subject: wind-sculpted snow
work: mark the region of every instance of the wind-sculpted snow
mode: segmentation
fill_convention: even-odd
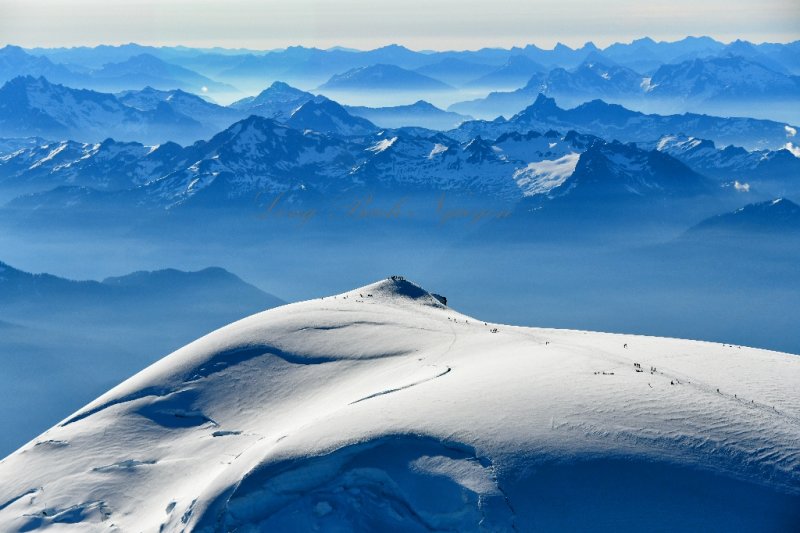
[[[415,284],[395,277],[345,293],[273,309],[219,329],[170,355],[122,383],[0,462],[0,531],[73,528],[90,531],[324,531],[430,530],[487,531],[664,529],[787,531],[800,520],[800,400],[794,391],[800,375],[797,356],[735,346],[674,339],[505,326],[487,323],[458,313]]]

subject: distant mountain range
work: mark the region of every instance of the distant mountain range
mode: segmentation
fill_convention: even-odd
[[[590,43],[576,51],[562,45],[547,53],[529,46],[507,57],[495,49],[475,52],[489,66],[479,78],[490,84],[533,73],[523,89],[489,95],[474,106],[516,105],[531,97],[533,101],[508,119],[479,120],[420,101],[410,105],[367,107],[362,105],[343,106],[329,98],[276,81],[256,95],[223,106],[181,89],[166,90],[151,86],[112,94],[54,84],[43,77],[18,76],[0,89],[0,194],[18,212],[93,212],[93,208],[176,210],[191,207],[240,209],[245,202],[256,208],[279,196],[298,205],[324,206],[333,198],[383,191],[391,198],[449,193],[523,210],[608,198],[633,205],[653,199],[723,197],[732,205],[794,194],[800,189],[792,178],[798,170],[797,127],[782,122],[691,114],[647,114],[595,99],[565,110],[544,93],[563,92],[581,100],[595,94],[688,101],[738,99],[759,90],[764,99],[790,98],[797,79],[777,58],[780,54],[741,43],[720,50],[708,40],[697,40],[671,50],[646,41],[634,45],[680,62],[660,65],[646,78],[622,63],[633,63],[620,47],[612,49],[621,61],[612,61]],[[325,52],[299,48],[285,51],[290,55],[246,54],[255,64],[301,57],[312,63],[321,57],[340,58],[337,68],[354,57],[370,62],[390,58],[398,64],[377,62],[335,74],[319,88],[329,94],[453,91],[452,87],[423,73],[428,65],[455,72],[470,65],[468,53],[419,54],[399,46],[363,54],[345,50]],[[116,79],[132,72],[198,81],[184,67],[164,68],[164,61],[150,50],[92,70],[96,79]],[[7,46],[0,56],[58,76],[66,74],[51,60]],[[741,81],[733,74],[738,71],[748,73]]]
[[[229,84],[221,83],[182,66],[169,63],[149,53],[142,53],[128,56],[118,62],[105,63],[101,66],[82,67],[71,64],[54,63],[46,56],[31,55],[18,47],[8,45],[0,50],[0,83],[22,75],[47,78],[50,82],[66,84],[72,87],[111,92],[139,89],[150,87],[165,90],[181,89],[197,94],[206,94],[224,97],[230,94],[235,94],[239,91]]]
[[[627,67],[644,74],[649,74],[653,72],[662,64],[677,63],[690,59],[705,57],[709,57],[723,53],[725,46],[724,44],[709,37],[690,37],[674,42],[657,42],[650,38],[645,37],[634,40],[630,43],[615,43],[604,49],[601,54],[610,61]]]
[[[466,83],[504,65],[513,56],[524,56],[548,69],[559,67],[570,69],[585,61],[589,55],[599,53],[610,62],[627,67],[646,75],[652,74],[661,64],[676,63],[697,58],[731,54],[755,58],[774,69],[779,67],[789,73],[800,74],[800,63],[797,52],[800,42],[754,44],[744,41],[735,41],[726,45],[709,37],[688,37],[674,42],[656,41],[646,37],[627,43],[616,43],[601,49],[590,43],[575,49],[559,43],[552,49],[542,49],[532,44],[508,49],[494,48],[466,51],[416,52],[402,46],[392,45],[368,51],[351,50],[337,47],[326,50],[296,46],[270,51],[219,48],[155,47],[130,44],[115,46],[60,48],[38,48],[26,50],[32,55],[47,57],[53,63],[96,69],[108,63],[120,63],[136,55],[149,54],[167,62],[181,65],[214,78],[224,70],[240,76],[249,70],[257,70],[273,79],[291,79],[290,73],[313,75],[322,82],[335,74],[354,68],[380,63],[394,64],[407,69],[414,69],[453,85],[459,85],[459,81],[443,79],[435,73],[440,62],[448,72],[467,72],[468,76],[458,76]],[[263,86],[268,77],[258,83]]]
[[[665,150],[607,141],[577,132],[507,132],[492,140],[477,135],[462,143],[441,133],[413,129],[379,130],[367,120],[351,116],[333,101],[309,101],[293,113],[286,124],[253,115],[209,139],[185,148],[165,144],[153,150],[134,143],[125,144],[109,141],[98,146],[69,143],[20,150],[0,160],[0,188],[22,183],[39,184],[40,193],[20,198],[11,204],[16,210],[38,207],[84,209],[90,206],[145,206],[174,209],[181,206],[234,206],[269,201],[278,196],[322,207],[333,198],[362,191],[388,190],[391,197],[448,192],[458,195],[480,195],[486,202],[510,206],[525,198],[539,201],[607,197],[636,202],[646,197],[723,194],[722,187],[676,160]],[[111,164],[116,181],[110,183],[106,177]]]
[[[112,191],[134,187],[146,183],[151,173],[169,172],[175,157],[183,150],[178,144],[166,143],[154,149],[135,142],[121,142],[108,139],[100,143],[82,143],[74,141],[44,142],[34,147],[15,150],[0,160],[3,186],[22,193],[40,191],[44,188],[52,188],[65,185],[91,187],[95,189]]]
[[[389,64],[377,64],[371,66],[355,68],[333,76],[325,83],[320,86],[317,90],[324,93],[339,93],[369,91],[414,92],[433,92],[453,90],[451,86],[420,73]]]
[[[658,43],[646,38],[601,49],[589,42],[578,50],[559,44],[549,51],[530,45],[508,49],[483,49],[474,51],[418,52],[394,45],[368,51],[295,47],[267,52],[216,49],[158,48],[130,44],[118,47],[25,50],[10,45],[0,50],[0,82],[21,75],[42,76],[50,81],[72,87],[114,92],[152,88],[167,91],[177,89],[227,102],[241,97],[237,84],[253,94],[279,79],[306,88],[318,87],[320,92],[349,105],[377,107],[407,105],[422,98],[461,114],[490,119],[500,115],[511,116],[530,104],[540,92],[558,98],[561,103],[570,106],[599,98],[646,112],[679,113],[687,111],[746,116],[800,122],[797,100],[800,44],[754,44],[740,40],[727,45],[706,37]],[[444,96],[431,100],[434,92]],[[476,93],[490,95],[475,99]]]
[[[0,314],[18,323],[22,323],[29,319],[37,319],[46,324],[45,315],[51,320],[57,318],[63,327],[63,321],[84,321],[91,315],[95,321],[114,322],[107,314],[107,309],[117,309],[119,313],[126,314],[126,306],[119,305],[119,301],[143,303],[150,306],[146,311],[136,306],[136,313],[141,313],[149,320],[158,320],[155,315],[163,317],[170,313],[165,307],[155,312],[159,306],[166,306],[177,297],[191,299],[197,302],[209,298],[212,293],[226,294],[226,298],[217,301],[229,303],[231,308],[265,309],[286,303],[246,283],[236,276],[221,268],[209,268],[195,272],[187,272],[171,269],[156,271],[140,271],[128,275],[108,278],[102,281],[75,281],[47,274],[33,274],[16,269],[0,261],[0,292],[2,299]]]
[[[526,84],[533,76],[543,74],[547,72],[547,68],[524,55],[515,55],[510,57],[506,63],[502,66],[470,81],[464,85],[468,87],[500,89],[516,89]]]
[[[722,102],[727,100],[748,99],[759,101],[765,99],[792,100],[797,99],[800,92],[800,76],[775,71],[754,59],[733,55],[690,60],[681,63],[663,65],[646,81],[645,90],[648,98],[676,99],[683,102],[701,103]]]
[[[434,63],[416,69],[417,72],[441,81],[455,87],[462,86],[494,71],[498,69],[496,65],[479,63],[455,57],[447,57]],[[531,74],[524,78],[527,80]]]
[[[456,128],[465,121],[473,120],[472,116],[445,111],[421,99],[413,104],[401,106],[374,108],[362,106],[346,106],[346,110],[352,115],[362,117],[369,120],[379,126],[389,128],[418,127],[436,130],[447,130]]]
[[[720,150],[713,141],[684,136],[666,136],[653,143],[639,143],[642,147],[655,149],[675,157],[703,174],[714,177],[731,187],[749,191],[752,188],[768,191],[773,195],[788,195],[800,197],[800,179],[792,178],[800,175],[800,159],[788,147],[774,151],[764,150],[748,151],[740,147],[728,146]]]
[[[441,85],[471,90],[506,91],[528,88],[528,93],[542,91],[572,106],[597,97],[633,106],[632,98],[639,98],[641,110],[679,112],[714,103],[714,112],[729,114],[726,110],[746,111],[746,99],[787,95],[790,103],[800,68],[800,41],[784,44],[737,41],[726,44],[707,37],[689,37],[675,42],[657,42],[645,37],[629,43],[616,43],[602,49],[589,42],[576,50],[559,43],[550,51],[531,45],[507,49],[489,48],[471,51],[414,51],[397,44],[363,52],[339,47],[326,50],[296,46],[270,51],[153,47],[134,45],[22,50],[16,46],[0,49],[0,82],[21,75],[43,76],[53,82],[84,88],[116,92],[148,86],[164,90],[180,89],[213,96],[221,101],[230,101],[236,86],[254,94],[278,79],[305,88],[324,86],[331,90],[365,90],[380,86],[380,79],[393,80],[404,90],[416,90],[416,99],[426,98],[425,91],[442,89]],[[515,108],[487,109],[487,113],[511,115],[530,103],[531,99]],[[742,77],[730,86],[731,73],[748,71],[749,82]],[[750,106],[754,111],[775,115],[777,110]],[[486,118],[493,118],[468,109],[453,110]],[[799,121],[796,115],[776,118]],[[424,77],[416,79],[409,71]]]
[[[237,91],[234,87],[217,82],[207,77],[180,66],[170,64],[150,54],[141,54],[130,58],[120,63],[110,63],[95,71],[91,71],[83,85],[90,88],[115,92],[121,90],[142,88],[148,86],[166,90],[177,89],[185,89],[197,94],[206,93],[214,94]]]
[[[52,62],[45,56],[32,55],[27,53],[20,47],[8,45],[0,49],[0,82],[5,82],[19,76],[45,77],[56,83],[64,83],[71,84],[80,79],[78,75],[62,64]]]
[[[539,93],[531,104],[508,120],[466,122],[449,134],[459,139],[465,139],[477,135],[493,137],[509,131],[523,131],[527,129],[544,130],[550,129],[565,130],[573,129],[606,138],[629,142],[659,139],[668,132],[713,140],[721,145],[735,144],[754,149],[780,149],[793,140],[797,128],[778,122],[746,118],[726,118],[688,113],[679,115],[667,115],[647,114],[630,110],[618,104],[608,104],[601,100],[594,100],[571,109],[564,109],[558,106],[554,99]]]
[[[760,112],[755,102],[788,105],[800,105],[800,76],[777,72],[758,62],[738,56],[729,56],[694,59],[675,64],[662,65],[650,76],[644,76],[626,67],[602,62],[603,57],[597,54],[572,70],[557,68],[547,73],[535,73],[524,86],[512,91],[490,93],[487,97],[452,104],[449,110],[484,118],[492,118],[500,115],[511,116],[529,105],[540,94],[555,97],[569,105],[577,105],[588,100],[601,98],[639,108],[649,108],[675,112],[707,108],[716,111],[739,110],[746,115]],[[786,119],[800,120],[800,116],[786,111]]]
[[[247,113],[283,121],[287,120],[295,110],[307,102],[316,99],[314,94],[297,89],[283,82],[276,81],[257,95],[239,100],[231,104],[231,108]]]
[[[309,87],[316,87],[331,79],[331,77],[357,69],[378,65],[390,65],[409,70],[418,68],[435,61],[435,56],[413,51],[399,45],[391,45],[368,51],[349,50],[338,48],[324,50],[299,46],[292,46],[285,49],[264,54],[244,54],[237,57],[227,57],[227,67],[218,72],[219,79],[228,80],[238,87],[249,90],[255,87],[262,87],[272,81],[280,79],[298,85]]]
[[[790,200],[783,198],[746,205],[734,211],[714,216],[703,221],[689,229],[686,236],[690,238],[698,238],[702,236],[711,236],[719,238],[741,239],[749,234],[755,233],[774,238],[782,235],[791,237],[800,244],[800,206]]]
[[[186,92],[180,89],[166,90],[159,90],[148,86],[140,90],[129,90],[117,94],[117,98],[122,104],[143,111],[154,111],[166,104],[177,113],[192,118],[202,124],[204,130],[211,130],[218,131],[228,126],[232,123],[241,118],[242,114],[235,108],[221,106],[206,100],[194,94]]]
[[[115,94],[75,89],[52,83],[43,78],[20,77],[6,83],[0,90],[0,138],[40,137],[50,139],[70,139],[83,142],[99,142],[110,137],[120,140],[157,144],[171,141],[186,144],[205,138],[252,114],[287,122],[305,103],[314,102],[318,106],[338,107],[333,104],[323,104],[327,99],[277,81],[256,96],[240,100],[227,107],[218,105],[181,90],[162,91],[151,87]],[[694,114],[670,115],[645,114],[596,100],[568,109],[559,108],[553,99],[537,94],[532,104],[509,120],[473,121],[470,116],[444,111],[422,100],[408,106],[380,107],[350,106],[338,110],[340,123],[361,124],[348,132],[340,127],[313,125],[308,116],[302,120],[302,127],[341,135],[362,133],[374,130],[376,126],[393,128],[410,126],[441,130],[452,129],[449,135],[464,142],[477,135],[494,139],[505,132],[555,129],[561,131],[573,129],[608,139],[639,142],[657,139],[665,135],[682,134],[711,140],[722,145],[733,144],[752,149],[778,149],[793,141],[798,127],[772,121],[742,118],[725,118]],[[293,126],[301,127],[301,119],[296,117]],[[359,117],[369,120],[373,125],[355,119]]]
[[[140,98],[128,91],[118,98],[111,94],[82,89],[75,89],[52,83],[45,79],[27,76],[13,79],[0,88],[0,136],[10,137],[39,136],[54,139],[70,139],[87,142],[94,142],[111,137],[123,140],[136,140],[148,143],[160,143],[172,140],[183,143],[193,141],[219,130],[220,119],[226,112],[223,107],[209,112],[209,104],[194,95],[159,92],[148,88]],[[204,112],[200,115],[190,114],[199,109]]]
[[[444,111],[424,102],[392,108],[353,107],[350,113],[331,100],[292,87],[282,82],[276,82],[256,96],[239,100],[226,108],[179,89],[166,91],[150,87],[113,94],[73,88],[51,83],[47,79],[27,76],[13,79],[0,88],[0,137],[12,138],[37,137],[52,139],[69,139],[81,142],[100,142],[108,138],[154,144],[172,141],[184,144],[207,138],[249,115],[257,115],[288,123],[293,127],[340,134],[361,134],[377,130],[377,126],[369,122],[369,117],[375,118],[385,127],[416,126],[443,130],[455,127],[470,117]],[[323,124],[323,116],[329,118],[336,116],[335,123]],[[312,115],[322,108],[327,110],[316,119]]]

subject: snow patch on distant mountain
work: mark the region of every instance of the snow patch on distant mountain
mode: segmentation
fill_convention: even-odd
[[[389,148],[397,141],[398,137],[397,136],[387,139],[383,139],[379,141],[373,145],[367,148],[366,150],[377,154],[382,152]]]
[[[445,152],[449,149],[446,145],[438,143],[435,143],[428,156],[429,159],[431,159],[437,155]]]
[[[532,196],[540,194],[546,194],[553,189],[561,186],[573,173],[578,162],[580,155],[576,153],[571,153],[556,160],[545,160],[533,163],[529,163],[526,167],[515,172],[513,177],[525,196]]]

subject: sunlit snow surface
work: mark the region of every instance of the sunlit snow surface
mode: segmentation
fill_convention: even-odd
[[[530,164],[526,167],[515,172],[514,179],[526,197],[538,194],[544,194],[562,185],[573,173],[577,165],[580,156],[576,153],[571,153],[556,160],[546,160]]]
[[[487,324],[452,310],[415,285],[401,280],[387,280],[344,294],[273,309],[222,328],[168,356],[97,399],[0,463],[0,530],[167,531],[610,530],[792,531],[800,521],[800,359],[788,354],[694,341]]]

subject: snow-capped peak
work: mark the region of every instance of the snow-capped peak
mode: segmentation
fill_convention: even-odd
[[[385,303],[392,303],[413,302],[423,305],[429,305],[437,307],[443,307],[441,300],[415,283],[406,279],[402,276],[394,275],[385,279],[354,290],[344,294],[344,296],[352,297],[367,298],[373,301],[381,301]]]

